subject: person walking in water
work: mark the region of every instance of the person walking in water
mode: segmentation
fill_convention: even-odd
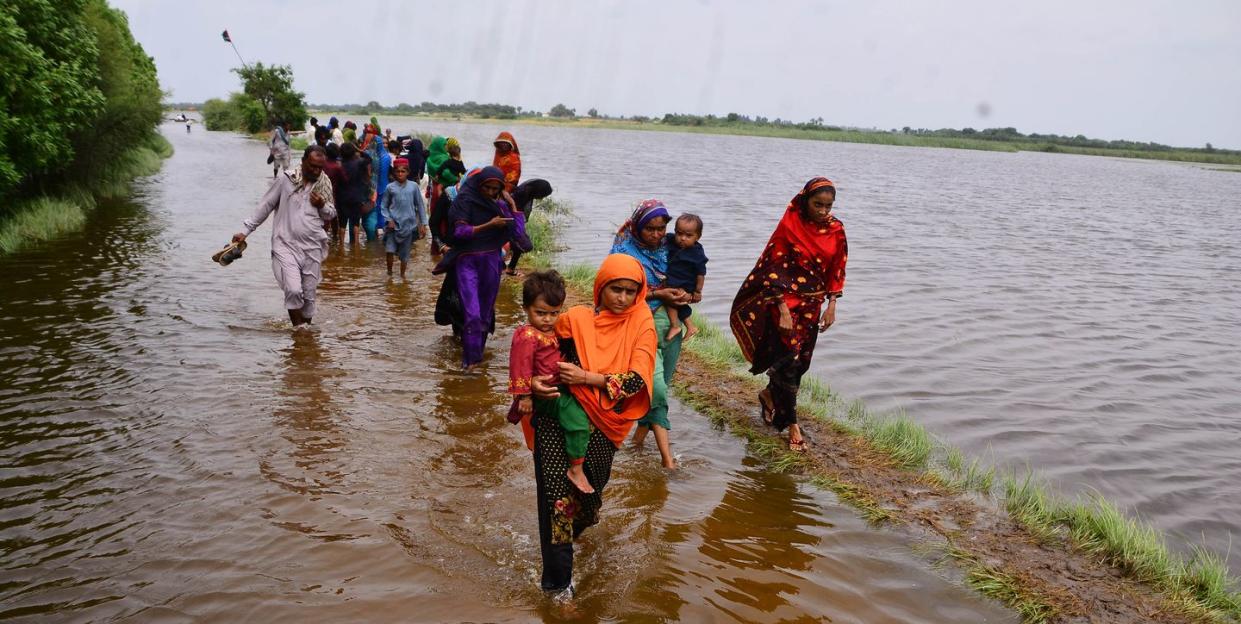
[[[289,168],[291,156],[290,149],[289,126],[288,122],[282,121],[277,123],[274,129],[269,140],[270,154],[272,156],[273,174],[273,178],[278,177],[279,173]]]
[[[387,270],[389,277],[393,272],[394,258],[399,257],[400,263],[400,278],[405,279],[413,241],[427,233],[425,208],[418,185],[407,179],[409,174],[408,160],[399,157],[395,162],[396,181],[387,184],[384,195],[385,206],[383,208],[388,232],[384,236]]]
[[[273,213],[271,249],[273,274],[284,293],[285,308],[294,327],[310,323],[314,314],[317,287],[321,279],[321,264],[327,254],[329,237],[323,225],[336,216],[331,180],[322,173],[326,159],[324,148],[314,145],[305,149],[299,170],[282,172],[272,184],[250,217],[243,222],[244,232],[233,235],[233,242],[243,241]]]

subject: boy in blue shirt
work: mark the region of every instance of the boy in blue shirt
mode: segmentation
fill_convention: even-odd
[[[392,276],[394,257],[400,256],[400,276],[404,280],[414,240],[426,235],[427,223],[425,206],[418,184],[408,181],[409,171],[408,159],[400,158],[395,161],[395,173],[396,181],[387,184],[383,194],[383,213],[386,219],[386,232],[384,239],[386,253],[387,273]]]

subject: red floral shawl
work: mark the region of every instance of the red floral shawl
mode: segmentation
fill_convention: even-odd
[[[730,316],[731,328],[747,360],[764,370],[769,367],[779,341],[785,349],[796,351],[817,328],[823,302],[829,294],[839,295],[844,290],[847,244],[843,224],[833,217],[827,224],[815,224],[803,216],[802,206],[806,198],[825,188],[836,189],[829,179],[818,177],[809,181],[791,201],[762,253],[734,299]],[[794,331],[781,335],[778,329],[779,310],[776,304],[782,297],[794,318]]]

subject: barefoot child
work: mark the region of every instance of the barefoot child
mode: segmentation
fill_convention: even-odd
[[[517,327],[512,340],[509,365],[510,375],[509,392],[514,398],[508,414],[509,422],[515,424],[524,420],[528,422],[535,410],[531,381],[533,377],[552,376],[547,383],[554,386],[559,384],[560,345],[554,327],[565,298],[565,281],[555,270],[532,272],[523,283],[522,304],[527,314],[528,324]],[[587,494],[594,492],[582,468],[591,429],[586,413],[560,410],[559,416],[566,438],[565,448],[570,461],[566,475],[576,488]]]
[[[395,165],[395,181],[387,184],[383,197],[384,205],[382,211],[385,217],[387,233],[383,240],[386,252],[387,273],[392,276],[394,256],[400,255],[400,276],[404,279],[414,240],[426,234],[426,215],[421,193],[418,184],[408,181],[409,172],[408,161],[404,159],[397,159]]]
[[[702,234],[703,222],[696,214],[684,213],[675,221],[675,232],[667,235],[665,244],[669,250],[667,270],[664,286],[682,289],[691,294],[693,304],[701,301],[708,257],[699,241]],[[673,340],[682,330],[682,321],[686,328],[685,340],[691,338],[698,331],[690,319],[693,310],[687,305],[678,305],[665,303],[663,307],[669,318],[670,328],[664,340]]]

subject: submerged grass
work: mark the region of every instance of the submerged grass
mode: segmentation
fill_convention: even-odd
[[[21,200],[0,212],[0,255],[12,253],[41,242],[47,241],[80,229],[85,224],[87,213],[96,207],[96,198],[121,198],[129,195],[131,182],[136,178],[153,174],[159,170],[164,160],[172,155],[172,146],[163,136],[157,134],[147,142],[137,145],[112,161],[107,168],[94,171],[88,185],[70,184],[50,195]]]
[[[799,410],[832,428],[861,438],[901,468],[919,472],[953,489],[998,498],[1010,516],[1027,528],[1038,540],[1066,540],[1165,592],[1173,605],[1194,616],[1217,621],[1241,621],[1241,597],[1237,580],[1228,574],[1227,558],[1195,545],[1187,558],[1171,552],[1157,529],[1128,516],[1098,495],[1068,503],[1050,494],[1049,488],[1031,471],[997,477],[996,469],[941,441],[904,413],[875,414],[860,401],[847,401],[818,379],[806,378],[799,392]],[[1032,593],[1016,575],[983,564],[964,551],[953,556],[966,562],[967,584],[1019,611],[1026,622],[1047,622],[1060,615],[1050,602]],[[809,464],[803,455],[789,452],[782,439],[754,430],[750,418],[723,412],[681,384],[675,387],[681,399],[719,426],[728,424],[735,434],[747,439],[750,450],[776,471],[806,470]],[[710,366],[753,386],[757,392],[761,378],[748,375],[748,364],[730,333],[704,319],[699,320],[700,335],[685,343],[684,350]],[[544,201],[532,219],[531,234],[538,251],[531,254],[535,268],[550,267],[559,225],[571,211],[564,203]],[[841,482],[823,471],[810,471],[812,484],[830,490],[872,522],[883,522],[894,516],[858,485]],[[595,266],[580,264],[560,268],[570,286],[584,293],[592,292]]]

